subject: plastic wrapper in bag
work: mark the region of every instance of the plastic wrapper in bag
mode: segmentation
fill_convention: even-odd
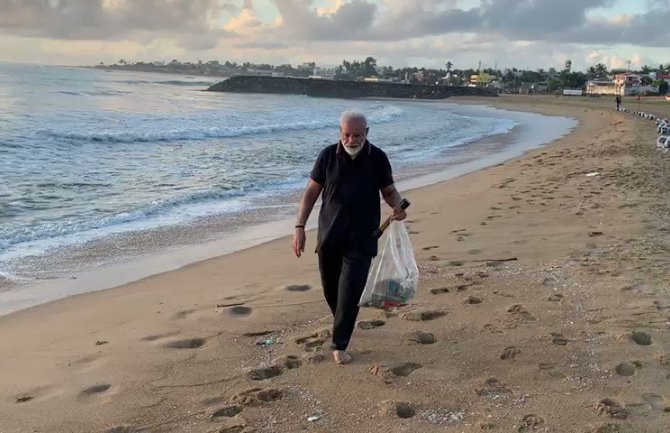
[[[415,295],[418,285],[418,270],[411,242],[404,223],[399,221],[393,221],[381,239],[379,252],[373,261],[363,293],[359,302],[360,307],[370,307],[386,309],[405,304]]]

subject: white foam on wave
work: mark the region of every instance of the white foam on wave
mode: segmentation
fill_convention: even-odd
[[[51,139],[81,142],[129,143],[191,141],[224,138],[230,138],[254,135],[277,133],[288,131],[311,130],[323,129],[337,126],[337,120],[332,120],[314,119],[316,120],[233,127],[201,127],[203,126],[170,129],[166,130],[162,129],[147,131],[137,131],[102,129],[83,131],[60,131],[52,129],[38,130],[38,135]],[[374,111],[368,116],[370,123],[383,123],[388,122],[402,115],[402,109],[394,106],[381,106]]]

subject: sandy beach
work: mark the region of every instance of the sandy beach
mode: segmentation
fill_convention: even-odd
[[[513,160],[441,183],[402,193],[412,202],[407,223],[421,273],[419,293],[412,303],[394,312],[363,309],[351,346],[353,364],[336,367],[327,351],[330,316],[322,296],[314,253],[297,260],[292,254],[288,237],[109,290],[80,295],[0,317],[0,432],[278,432],[452,432],[661,433],[670,427],[670,366],[669,213],[670,156],[655,149],[655,123],[613,110],[613,99],[507,96],[494,99],[455,99],[448,102],[488,104],[505,109],[575,117],[580,125],[568,136]],[[670,102],[642,101],[640,109],[670,118]],[[307,251],[313,251],[315,231],[308,233]],[[629,110],[637,109],[637,101],[623,100]]]

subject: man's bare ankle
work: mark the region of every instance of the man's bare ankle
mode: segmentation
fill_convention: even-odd
[[[333,352],[333,356],[334,360],[336,363],[341,365],[350,363],[352,359],[350,355],[345,351],[341,350],[334,350]]]

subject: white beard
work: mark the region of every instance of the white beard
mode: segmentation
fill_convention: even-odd
[[[358,154],[362,149],[364,145],[364,143],[355,148],[351,148],[346,146],[343,144],[342,146],[347,154],[353,158],[357,156]]]

